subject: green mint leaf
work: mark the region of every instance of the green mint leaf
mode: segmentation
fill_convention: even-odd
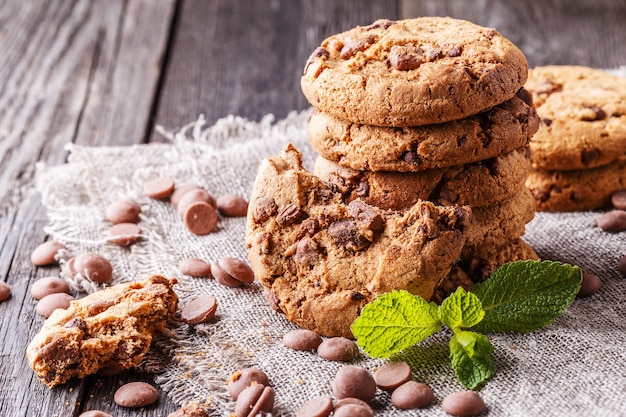
[[[440,330],[441,324],[438,315],[438,307],[433,303],[429,303],[419,296],[415,296],[403,290],[382,294],[364,307],[360,315],[351,326],[351,330],[361,348],[369,355],[375,357],[387,357],[416,344]]]
[[[478,387],[495,374],[495,366],[490,354],[493,350],[493,347],[488,339],[483,335],[478,333],[467,331],[459,331],[454,334],[450,341],[450,356],[453,368],[460,382],[468,389],[474,389]]]
[[[534,331],[550,323],[565,312],[566,308],[572,303],[580,288],[582,273],[578,267],[551,261],[538,261],[527,260],[506,263],[499,268],[484,282],[475,286],[470,291],[480,299],[485,315],[483,320],[471,329],[483,333],[514,331],[524,333]]]
[[[455,292],[451,294],[444,300],[439,308],[439,315],[442,322],[451,329],[462,328],[468,328],[476,325],[482,320],[485,314],[480,299],[475,295],[467,291],[460,286]]]

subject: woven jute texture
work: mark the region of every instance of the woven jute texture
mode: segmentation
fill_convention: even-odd
[[[156,273],[176,278],[181,307],[200,294],[213,294],[219,301],[217,318],[210,323],[193,326],[174,321],[171,334],[158,340],[140,367],[157,374],[156,382],[163,387],[177,404],[193,400],[209,405],[212,416],[227,416],[235,407],[226,390],[226,381],[233,372],[247,366],[257,366],[266,371],[277,396],[273,415],[292,415],[310,397],[332,394],[331,382],[338,369],[346,364],[326,361],[314,353],[294,351],[282,346],[281,337],[295,326],[269,307],[258,284],[237,288],[223,287],[213,279],[196,279],[183,275],[176,267],[183,258],[195,257],[211,261],[227,256],[248,260],[244,240],[245,218],[220,218],[216,231],[203,237],[190,234],[171,202],[153,200],[142,195],[142,186],[149,178],[171,176],[178,184],[197,183],[216,196],[235,193],[248,199],[261,158],[278,154],[289,141],[303,153],[305,167],[311,169],[316,155],[306,140],[306,112],[291,114],[279,122],[268,116],[258,123],[230,116],[207,128],[202,117],[175,134],[164,133],[169,139],[168,143],[125,147],[90,147],[68,146],[70,153],[67,164],[53,167],[39,166],[36,185],[49,216],[46,232],[69,248],[60,258],[61,263],[78,254],[90,251],[104,254],[114,265],[113,284],[142,279]],[[534,247],[541,258],[571,263],[601,278],[602,288],[590,298],[577,299],[564,315],[540,331],[525,335],[507,334],[490,335],[497,374],[480,391],[491,416],[625,416],[626,410],[626,283],[615,268],[619,257],[626,252],[626,234],[603,233],[595,224],[601,212],[539,213],[527,228],[524,239]],[[377,416],[446,416],[440,405],[443,396],[462,388],[450,367],[448,345],[449,334],[442,332],[397,356],[413,363],[414,379],[430,384],[436,395],[435,403],[424,410],[402,411],[390,405],[390,395],[379,390],[373,404]],[[143,240],[127,249],[106,242],[106,230],[110,225],[103,216],[108,203],[121,198],[133,198],[141,204]],[[73,280],[74,290],[79,296],[99,289],[95,284]],[[361,355],[354,363],[372,370],[384,362]]]

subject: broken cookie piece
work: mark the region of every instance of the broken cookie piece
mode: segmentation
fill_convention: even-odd
[[[55,310],[28,346],[26,356],[31,367],[42,382],[50,387],[62,384],[74,377],[81,378],[94,373],[101,369],[115,368],[122,370],[136,366],[146,354],[154,337],[166,329],[167,321],[173,317],[176,311],[178,298],[172,288],[178,281],[155,275],[142,282],[134,282],[116,285],[71,302],[69,308]]]
[[[358,316],[362,307],[380,294],[396,289],[404,289],[428,299],[432,297],[437,286],[459,258],[467,236],[471,213],[470,207],[461,206],[440,207],[426,201],[419,201],[402,212],[386,210],[370,205],[359,199],[344,204],[341,194],[302,167],[301,155],[290,143],[279,157],[268,158],[262,162],[254,185],[247,222],[246,238],[251,264],[258,280],[271,294],[276,308],[283,312],[288,319],[303,327],[325,336],[353,337],[349,327]],[[285,221],[285,213],[298,213]]]

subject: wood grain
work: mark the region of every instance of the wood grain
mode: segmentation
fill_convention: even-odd
[[[165,80],[157,113],[157,122],[170,130],[196,119],[201,112],[210,124],[223,117],[233,114],[257,120],[269,112],[281,119],[291,111],[307,108],[308,104],[301,92],[299,82],[306,59],[324,37],[359,24],[366,24],[380,16],[397,17],[396,3],[384,1],[362,1],[357,4],[344,1],[324,1],[306,2],[287,0],[264,0],[249,2],[186,0],[182,2],[180,23],[174,39],[171,58],[166,68]],[[153,140],[163,140],[156,135]]]

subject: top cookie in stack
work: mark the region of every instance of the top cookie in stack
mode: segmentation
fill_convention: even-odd
[[[392,127],[418,126],[457,120],[491,108],[513,98],[526,81],[528,70],[527,62],[522,52],[494,29],[481,27],[466,21],[437,17],[426,17],[401,21],[379,20],[368,26],[356,28],[327,38],[308,60],[301,82],[302,91],[312,105],[331,116],[354,123]]]
[[[301,83],[303,92],[315,109],[309,121],[309,139],[320,156],[316,161],[315,174],[336,187],[348,201],[356,198],[385,209],[402,210],[422,199],[442,205],[471,205],[474,215],[460,265],[482,259],[470,273],[472,280],[483,280],[493,269],[492,261],[498,253],[511,252],[510,258],[536,256],[519,239],[534,214],[533,199],[524,184],[530,169],[527,146],[539,123],[530,95],[522,87],[527,80],[528,66],[523,53],[494,29],[485,28],[466,21],[440,17],[425,17],[400,21],[379,20],[368,26],[357,28],[326,38],[307,61]]]

